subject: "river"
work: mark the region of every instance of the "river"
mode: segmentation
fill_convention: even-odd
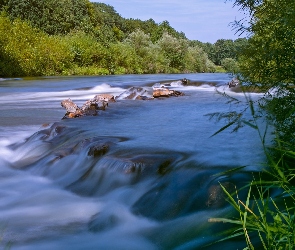
[[[207,222],[209,218],[230,216],[233,212],[218,184],[222,183],[231,191],[242,186],[250,180],[253,171],[260,171],[264,157],[257,131],[247,126],[236,132],[226,130],[215,136],[210,137],[226,123],[209,120],[206,114],[216,112],[225,112],[232,108],[242,110],[242,105],[229,105],[215,90],[223,91],[240,100],[244,99],[244,94],[232,92],[226,84],[231,78],[226,74],[184,74],[61,77],[10,79],[0,81],[0,210],[1,244],[12,249],[139,249],[199,249],[205,245],[205,249],[241,249],[245,247],[243,239],[207,246],[212,242],[224,237],[221,233],[232,225]],[[62,119],[66,111],[60,105],[62,100],[70,98],[79,105],[98,94],[107,93],[116,96],[133,86],[149,89],[160,83],[172,85],[172,89],[184,92],[184,96],[145,100],[118,100],[110,104],[105,111],[100,111],[98,116]],[[183,86],[178,81],[184,78],[191,80],[189,85]],[[241,171],[219,174],[244,165]],[[260,95],[253,94],[254,98]]]

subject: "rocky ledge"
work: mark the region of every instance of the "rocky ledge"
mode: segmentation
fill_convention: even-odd
[[[76,104],[69,98],[61,102],[61,106],[66,109],[66,113],[62,119],[71,118],[75,118],[83,116],[94,116],[98,115],[98,110],[105,110],[109,103],[110,102],[116,102],[116,100],[147,100],[151,100],[155,98],[162,98],[183,96],[184,93],[175,90],[171,90],[163,86],[158,88],[154,88],[151,94],[147,88],[139,87],[132,87],[120,94],[119,96],[115,97],[109,94],[98,94],[93,98],[85,102],[81,108]]]

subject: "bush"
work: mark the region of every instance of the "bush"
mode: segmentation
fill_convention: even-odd
[[[68,49],[71,54],[72,58],[72,63],[78,66],[83,67],[89,66],[94,64],[97,65],[101,66],[103,63],[104,58],[106,55],[106,48],[101,45],[94,37],[82,31],[76,31],[71,33],[64,37],[64,41],[67,45]]]
[[[221,66],[227,71],[225,72],[236,74],[238,71],[239,70],[237,61],[235,59],[231,58],[226,58],[221,61]]]
[[[49,36],[43,32],[31,27],[28,23],[17,19],[12,22],[6,17],[2,15],[0,19],[0,27],[4,29],[5,27],[5,32],[1,30],[1,34],[8,34],[10,35],[0,37],[1,43],[1,75],[8,76],[30,76],[51,75],[60,74],[64,70],[69,67],[72,58],[63,39],[60,37]]]
[[[214,72],[215,67],[213,63],[209,60],[207,54],[199,47],[195,46],[193,47],[189,47],[185,56],[184,64],[185,66],[185,71],[188,72]]]

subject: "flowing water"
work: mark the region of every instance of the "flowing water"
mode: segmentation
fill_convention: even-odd
[[[227,249],[244,249],[243,240],[207,246],[211,242],[220,239],[220,234],[231,225],[207,222],[209,218],[228,216],[233,212],[219,186],[220,182],[231,191],[244,185],[252,176],[252,172],[260,170],[263,154],[257,131],[247,126],[235,133],[226,130],[215,136],[209,137],[226,123],[209,120],[206,114],[216,112],[227,112],[230,106],[215,90],[223,91],[240,100],[244,99],[243,94],[231,92],[226,85],[230,78],[227,74],[197,74],[167,75],[139,75],[76,77],[62,77],[7,79],[0,82],[0,212],[1,244],[16,249],[198,249],[215,249],[223,245]],[[96,94],[107,93],[117,96],[131,87],[141,87],[148,91],[162,84],[170,84],[172,89],[184,92],[184,96],[144,100],[126,100],[119,98],[97,116],[62,119],[66,111],[59,105],[62,100],[70,98],[80,106]],[[247,166],[240,171],[219,174],[241,166]],[[191,84],[183,86],[178,79],[188,78]],[[243,107],[237,105],[230,107],[240,111]]]

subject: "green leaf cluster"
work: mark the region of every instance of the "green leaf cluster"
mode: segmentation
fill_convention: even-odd
[[[219,39],[214,43],[203,43],[199,41],[191,41],[191,44],[192,43],[199,46],[208,54],[208,58],[216,65],[222,65],[222,61],[225,59],[229,58],[234,60],[237,61],[239,57],[241,50],[247,45],[248,41],[248,39],[244,38],[239,38],[235,40],[227,39]]]

